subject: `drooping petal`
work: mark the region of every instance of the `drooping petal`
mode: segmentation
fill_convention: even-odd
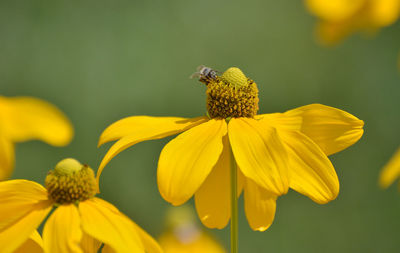
[[[140,237],[142,241],[144,247],[147,253],[153,253],[163,252],[158,244],[150,235],[134,222],[132,220],[131,222],[134,228]],[[99,198],[93,198],[92,201],[97,203],[97,204],[102,206],[119,215],[126,216],[120,212],[116,207],[108,202],[103,200]],[[105,252],[104,249],[105,249],[107,245],[103,248],[103,252]]]
[[[318,146],[309,138],[303,134],[297,131],[287,131],[283,130],[279,132],[282,139],[286,145],[289,157],[289,186],[300,193],[307,196],[319,204],[324,204],[336,198],[339,192],[339,181],[335,170],[332,164],[328,158]]]
[[[256,120],[247,118],[232,118],[228,124],[229,138],[235,159],[244,176],[252,179],[259,185],[277,195],[281,195],[286,193],[288,189],[288,181],[287,158],[286,151],[275,128],[262,124]]]
[[[73,129],[72,125],[65,115],[55,106],[43,100],[31,97],[11,97],[13,98],[0,97],[0,101],[3,117],[2,125],[7,136],[12,140],[18,142],[36,139],[40,140],[55,146],[63,146],[68,144],[71,140],[73,136]]]
[[[276,205],[277,195],[273,194],[259,186],[254,182],[250,179],[246,179],[244,189],[244,194],[245,212],[248,222],[250,226],[253,230],[262,231],[267,230],[272,223],[274,219],[276,209]]]
[[[4,180],[10,177],[12,173],[14,167],[15,159],[15,154],[14,147],[13,143],[4,137],[4,136],[0,135],[0,181]]]
[[[28,239],[28,240],[23,243],[18,249],[13,252],[16,253],[28,253],[26,252],[33,253],[42,253],[44,252],[43,247],[43,243],[42,239],[36,229],[32,234]]]
[[[62,252],[79,253],[83,253],[80,244],[82,237],[82,231],[80,227],[80,216],[77,207],[73,204],[66,205],[60,205],[51,215],[46,222],[43,231],[43,236],[44,246],[45,252]]]
[[[117,252],[144,252],[144,247],[141,241],[141,239],[134,227],[133,223],[123,215],[111,210],[95,201],[91,199],[80,202],[79,209],[81,216],[81,223],[84,232],[107,245]]]
[[[80,246],[81,248],[84,253],[97,253],[102,243],[94,238],[85,233],[84,232],[81,239]]]
[[[386,188],[390,186],[394,181],[400,177],[400,147],[389,161],[383,168],[380,174],[379,180],[379,184],[382,188]]]
[[[35,209],[37,204],[47,200],[47,192],[45,188],[39,184],[31,181],[25,180],[10,180],[8,181],[0,182],[0,201],[1,205],[0,212],[0,232],[7,228],[27,214]]]
[[[313,104],[304,106],[282,113],[258,115],[262,122],[274,125],[277,129],[294,130],[298,130],[313,140],[323,150],[325,154],[330,155],[340,151],[352,145],[360,139],[363,134],[363,128],[364,122],[352,115],[344,111],[331,107],[319,104]]]
[[[195,192],[195,203],[198,216],[204,225],[209,228],[217,228],[222,229],[228,224],[230,217],[230,176],[231,154],[228,136],[224,136],[223,141],[224,147],[221,156],[209,175],[199,189]],[[243,179],[241,176],[238,186],[238,196],[243,188]]]
[[[111,159],[124,150],[140,142],[148,140],[159,139],[182,132],[208,120],[206,117],[201,117],[190,119],[171,117],[159,117],[137,116],[132,117],[129,117],[116,122],[107,128],[100,137],[99,142],[99,146],[106,142],[107,142],[119,139],[108,151],[102,160],[97,173],[97,180],[98,180],[105,166],[109,163]]]
[[[159,191],[164,199],[174,205],[179,205],[191,198],[207,177],[218,160],[221,154],[223,147],[222,138],[227,132],[227,128],[225,120],[217,120],[214,119],[197,126],[181,134],[166,145],[163,149],[159,158],[157,175]]]
[[[52,203],[49,201],[41,201],[36,204],[30,207],[31,209],[24,215],[17,220],[5,227],[0,231],[0,243],[2,252],[7,253],[12,252],[22,245],[35,230],[45,218],[50,211]]]

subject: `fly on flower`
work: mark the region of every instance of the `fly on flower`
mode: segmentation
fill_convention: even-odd
[[[133,145],[146,140],[159,139],[172,135],[179,134],[164,147],[159,157],[157,173],[158,188],[163,198],[174,205],[182,205],[194,195],[197,212],[203,224],[210,228],[225,228],[231,217],[230,171],[231,163],[237,163],[238,186],[237,195],[244,191],[244,198],[246,217],[252,229],[262,231],[266,230],[274,219],[277,197],[287,193],[289,187],[319,203],[323,204],[335,199],[339,191],[339,182],[334,168],[327,156],[343,150],[358,141],[363,133],[363,121],[344,111],[331,107],[319,104],[306,105],[283,113],[258,114],[258,88],[253,80],[245,76],[239,68],[233,67],[206,82],[206,104],[208,116],[193,118],[135,116],[124,118],[110,125],[100,136],[99,145],[112,141],[117,141],[108,151],[100,165],[97,176],[99,178],[104,167],[117,154]]]
[[[80,164],[77,160],[69,158],[59,162],[54,169],[48,173],[45,182],[46,188],[32,181],[22,180],[13,180],[0,182],[0,201],[2,205],[0,209],[0,244],[2,253],[10,253],[22,248],[32,239],[36,242],[36,247],[41,246],[46,253],[60,252],[97,253],[103,243],[103,252],[137,252],[158,253],[162,251],[154,239],[111,204],[95,196],[97,187],[93,170],[86,165]],[[45,219],[52,209],[54,210],[44,224],[43,235],[43,245],[39,239],[36,229]],[[36,252],[31,250],[26,252]]]

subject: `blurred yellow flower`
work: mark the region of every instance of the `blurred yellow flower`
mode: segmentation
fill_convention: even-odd
[[[70,122],[64,114],[57,108],[53,105],[45,101],[36,98],[28,97],[4,97],[0,96],[0,180],[5,180],[10,176],[14,168],[15,158],[14,145],[18,142],[22,142],[30,140],[40,140],[54,146],[65,146],[70,142],[73,136],[73,128]]]
[[[380,174],[379,183],[382,188],[386,188],[390,186],[394,181],[400,177],[400,147],[393,156],[386,165],[385,165]]]
[[[246,216],[252,229],[263,231],[270,226],[274,218],[277,197],[286,193],[289,187],[309,197],[316,202],[322,204],[335,199],[339,191],[339,182],[335,171],[327,156],[345,149],[359,140],[363,133],[363,122],[352,115],[338,109],[318,104],[308,105],[282,113],[256,115],[258,108],[258,93],[257,86],[253,80],[249,79],[237,68],[230,68],[220,76],[213,76],[205,81],[207,88],[207,103],[208,117],[191,118],[134,116],[117,121],[106,129],[100,137],[99,145],[111,141],[118,140],[109,150],[101,162],[97,176],[99,177],[105,165],[120,152],[135,144],[145,140],[158,139],[183,132],[164,147],[160,155],[157,174],[159,191],[164,199],[174,205],[181,205],[194,195],[197,212],[203,224],[210,228],[224,228],[230,220],[230,181],[231,149],[238,167],[238,196],[244,188],[244,197]]]
[[[45,223],[43,231],[43,247],[45,253],[64,252],[91,252],[96,253],[103,242],[105,245],[103,252],[162,252],[156,241],[112,205],[104,200],[94,197],[97,187],[93,171],[86,165],[82,165],[76,160],[69,158],[61,161],[56,165],[55,169],[49,172],[46,178],[46,188],[34,182],[25,180],[13,180],[0,182],[0,202],[2,206],[0,210],[0,244],[2,253],[13,252],[20,247],[43,221],[53,208],[56,208]]]
[[[320,19],[316,29],[317,35],[321,42],[328,45],[336,43],[353,33],[360,31],[368,33],[372,33],[383,27],[388,26],[395,22],[399,18],[400,12],[400,0],[305,0],[309,11]]]
[[[192,209],[187,206],[183,206],[181,207],[176,207],[169,209],[167,216],[167,229],[159,238],[159,242],[165,253],[205,253],[203,252],[212,253],[224,253],[226,252],[220,244],[202,229],[197,226],[192,210]]]

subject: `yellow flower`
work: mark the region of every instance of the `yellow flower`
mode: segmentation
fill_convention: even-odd
[[[258,108],[258,91],[255,82],[248,78],[237,68],[231,68],[221,75],[207,80],[207,108],[209,117],[191,118],[134,116],[117,121],[106,129],[100,137],[99,145],[111,141],[118,140],[109,150],[101,162],[97,176],[99,177],[105,165],[120,152],[135,144],[145,140],[158,139],[183,132],[164,147],[159,158],[157,175],[159,191],[164,199],[174,205],[181,205],[194,195],[197,212],[203,224],[210,228],[224,228],[230,219],[230,178],[231,148],[238,167],[238,196],[244,188],[245,211],[250,226],[255,230],[265,231],[273,221],[277,197],[286,193],[289,187],[309,197],[316,202],[322,204],[335,199],[339,191],[339,182],[335,171],[327,156],[342,150],[355,143],[363,134],[363,122],[347,112],[319,104],[308,105],[282,113],[256,115]]]
[[[2,206],[0,210],[0,244],[2,253],[12,252],[21,246],[42,222],[55,206],[54,211],[46,221],[43,231],[43,244],[44,252],[52,253],[57,252],[72,252],[76,253],[89,252],[97,252],[102,243],[106,244],[102,252],[146,252],[162,252],[157,243],[150,236],[112,205],[104,200],[94,197],[97,187],[93,171],[86,165],[82,165],[76,160],[69,158],[61,161],[56,165],[55,169],[49,172],[46,178],[46,188],[34,182],[25,180],[13,180],[0,182],[0,202]]]
[[[159,237],[159,242],[165,253],[201,253],[205,252],[210,253],[224,253],[226,252],[221,245],[208,234],[196,225],[191,208],[184,206],[176,208],[170,209],[167,215],[167,225],[168,229]]]
[[[395,22],[399,17],[400,13],[400,0],[316,0],[306,0],[306,4],[310,12],[319,18],[320,20],[317,26],[317,35],[321,42],[325,44],[335,44],[353,32],[362,31],[369,33],[376,31],[382,27],[388,26]]]
[[[384,167],[381,172],[380,175],[379,183],[382,188],[386,188],[390,186],[396,179],[400,177],[400,147],[389,161]]]
[[[9,98],[0,96],[0,180],[5,180],[11,175],[15,161],[15,157],[14,147],[15,143],[33,140],[40,140],[54,146],[65,146],[70,142],[73,136],[73,129],[71,123],[62,112],[53,105],[40,99],[29,97],[13,97]]]

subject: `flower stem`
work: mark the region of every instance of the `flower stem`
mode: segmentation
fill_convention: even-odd
[[[231,222],[230,226],[231,234],[231,253],[237,253],[238,251],[238,206],[237,185],[237,168],[235,159],[233,155],[232,148],[231,151],[230,168],[231,190]]]

